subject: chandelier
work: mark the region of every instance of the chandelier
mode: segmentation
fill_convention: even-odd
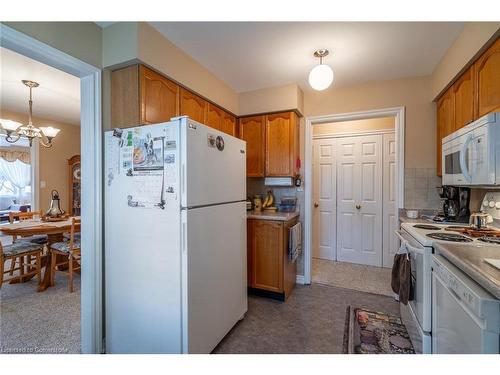
[[[28,138],[30,147],[32,146],[33,139],[38,139],[43,146],[48,148],[52,146],[52,139],[59,133],[60,129],[53,128],[52,126],[44,127],[37,127],[32,124],[32,107],[33,103],[32,98],[32,90],[40,85],[36,82],[28,80],[22,80],[22,83],[28,87],[30,92],[29,101],[29,118],[27,126],[11,120],[6,120],[0,119],[0,126],[6,133],[6,141],[10,143],[15,143],[22,137]]]

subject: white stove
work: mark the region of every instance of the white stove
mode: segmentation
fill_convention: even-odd
[[[461,233],[455,230],[448,230],[452,227],[463,227],[467,226],[455,223],[442,224],[432,222],[426,223],[406,222],[401,224],[401,229],[396,232],[411,259],[411,267],[414,290],[414,299],[406,305],[401,304],[401,317],[407,328],[416,351],[423,353],[433,353],[432,342],[435,338],[432,331],[434,324],[432,314],[433,309],[432,304],[433,255],[435,243],[448,243],[479,246],[500,246],[500,239],[493,237],[472,237]],[[500,222],[500,192],[486,193],[480,209],[493,216],[496,228]]]
[[[481,237],[474,237],[451,230],[446,228],[465,228],[466,226],[461,225],[439,224],[424,224],[407,222],[401,224],[401,228],[403,229],[419,242],[423,246],[428,247],[432,247],[433,243],[438,242],[445,242],[462,243],[468,245],[496,245],[500,246],[500,238],[493,237],[486,234]]]

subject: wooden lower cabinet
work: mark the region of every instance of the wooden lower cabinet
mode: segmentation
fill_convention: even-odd
[[[247,255],[248,277],[248,285],[251,291],[259,291],[270,292],[269,295],[284,300],[289,296],[295,285],[296,275],[296,263],[290,262],[288,254],[288,232],[289,228],[297,223],[298,219],[296,218],[287,222],[256,219],[249,219],[247,222]]]

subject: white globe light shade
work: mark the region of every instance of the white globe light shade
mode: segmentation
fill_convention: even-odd
[[[310,71],[309,76],[309,83],[312,88],[318,91],[321,91],[327,89],[333,81],[334,77],[333,69],[332,71],[331,67],[325,64],[321,64],[316,66]]]

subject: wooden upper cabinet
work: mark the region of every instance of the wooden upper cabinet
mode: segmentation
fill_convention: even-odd
[[[140,122],[140,109],[139,86],[139,69],[138,65],[134,65],[111,72],[111,127],[118,128],[137,126]]]
[[[456,81],[452,87],[454,102],[454,125],[453,130],[457,130],[461,128],[474,120],[474,111],[473,69],[471,67]]]
[[[224,117],[224,111],[218,107],[208,102],[207,107],[207,112],[205,124],[213,128],[218,130],[222,130],[222,126]]]
[[[436,148],[437,152],[436,163],[437,175],[440,176],[442,175],[441,155],[442,147],[442,138],[450,134],[454,131],[455,126],[454,113],[454,106],[453,87],[450,87],[445,93],[438,101],[437,106],[437,133]]]
[[[146,67],[141,65],[134,65],[111,72],[111,123],[112,127],[128,127],[169,121],[171,118],[179,115],[179,86],[165,77]]]
[[[161,75],[146,67],[141,65],[139,68],[140,82],[140,124],[151,124],[170,121],[171,118],[179,115],[179,86]]]
[[[195,121],[202,123],[205,123],[206,115],[208,106],[208,102],[202,98],[191,92],[181,87],[180,92],[180,115],[186,115]]]
[[[266,161],[265,176],[287,177],[285,176],[294,177],[296,173],[296,162],[298,155],[298,120],[297,115],[293,112],[284,112],[266,116]]]
[[[437,106],[437,110],[438,124],[441,130],[441,136],[444,137],[452,133],[455,129],[454,108],[454,104],[453,87],[450,87],[445,93],[438,101]]]
[[[265,116],[252,116],[250,117],[243,117],[239,119],[239,138],[246,141],[246,162],[247,176],[252,177],[264,177],[265,167]]]
[[[222,124],[222,126],[220,130],[228,134],[236,137],[237,135],[237,124],[235,116],[232,115],[226,112],[224,112]]]
[[[500,39],[497,39],[495,43],[484,53],[479,58],[474,65],[474,80],[476,95],[476,118],[479,118],[490,112],[496,111],[500,110]]]

